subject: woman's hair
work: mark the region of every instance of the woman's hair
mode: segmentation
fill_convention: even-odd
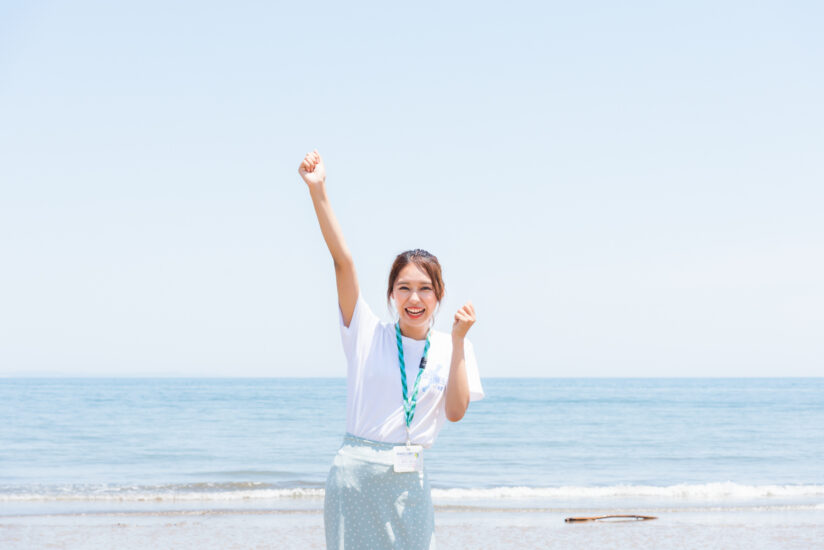
[[[390,303],[392,292],[396,281],[402,269],[410,263],[414,263],[418,267],[428,274],[432,282],[436,296],[440,303],[445,293],[445,287],[442,276],[441,266],[438,260],[435,256],[424,250],[420,249],[415,249],[403,252],[397,255],[392,265],[389,276],[387,295],[387,303]]]

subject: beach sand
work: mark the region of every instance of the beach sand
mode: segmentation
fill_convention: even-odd
[[[439,549],[564,548],[587,548],[634,549],[642,548],[737,549],[807,549],[824,547],[824,511],[817,508],[784,512],[749,510],[742,511],[672,510],[659,514],[659,519],[650,521],[566,524],[564,517],[616,513],[615,510],[580,509],[530,510],[503,509],[498,510],[443,507],[436,510],[436,536]],[[318,509],[285,510],[224,509],[220,510],[133,511],[50,514],[31,514],[0,517],[0,548],[7,550],[42,548],[67,549],[141,549],[153,548],[198,549],[321,549],[325,548],[322,511]]]

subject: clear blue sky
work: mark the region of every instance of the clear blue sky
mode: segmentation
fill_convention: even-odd
[[[448,331],[452,313],[467,298],[474,301],[479,319],[470,332],[483,376],[819,376],[824,374],[824,40],[820,2],[637,2],[375,3],[11,2],[0,5],[0,376],[34,374],[137,376],[343,376],[345,366],[339,338],[333,269],[297,166],[306,152],[317,147],[327,162],[329,194],[357,263],[361,287],[373,309],[388,318],[384,297],[389,264],[397,252],[419,246],[437,254],[444,266],[448,294],[436,327]]]

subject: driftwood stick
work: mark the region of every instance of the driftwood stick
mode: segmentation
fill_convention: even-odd
[[[566,523],[579,522],[594,521],[604,519],[618,518],[631,519],[640,521],[647,520],[653,520],[658,518],[655,516],[631,515],[603,515],[605,516],[587,517],[570,517],[565,519]]]

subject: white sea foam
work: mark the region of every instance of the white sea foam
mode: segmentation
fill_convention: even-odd
[[[701,500],[710,501],[724,501],[772,498],[785,499],[805,499],[824,496],[824,485],[745,485],[728,482],[700,484],[681,484],[668,486],[620,485],[594,487],[576,486],[552,487],[505,487],[462,489],[432,489],[433,498],[442,502],[460,501],[464,503],[481,500],[580,499],[640,498],[649,497],[664,501]],[[323,498],[324,489],[307,487],[289,488],[256,487],[258,483],[238,484],[195,484],[152,486],[74,486],[43,488],[32,491],[16,491],[6,486],[0,493],[0,502],[20,501],[117,501],[126,502],[149,501],[164,502],[187,501],[220,501]]]
[[[315,488],[293,488],[291,489],[271,489],[215,491],[176,491],[172,490],[160,491],[144,490],[81,492],[69,492],[57,493],[53,492],[15,493],[0,494],[0,502],[47,501],[82,501],[105,502],[139,502],[143,501],[166,502],[191,501],[231,501],[256,499],[291,499],[324,497],[324,490]]]
[[[690,499],[713,500],[766,498],[774,497],[785,498],[824,496],[824,485],[745,485],[728,482],[701,484],[682,484],[667,486],[619,485],[596,487],[571,486],[538,488],[532,487],[501,487],[485,489],[451,489],[433,490],[433,497],[440,499],[494,499],[565,498],[655,497],[661,499]]]

